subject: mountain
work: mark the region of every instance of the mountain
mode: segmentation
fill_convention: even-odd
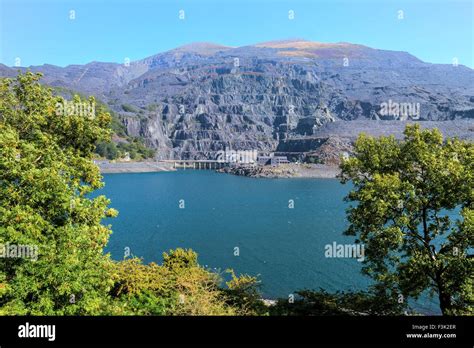
[[[361,131],[376,134],[394,133],[399,134],[406,121],[414,120],[428,127],[436,125],[448,134],[470,139],[474,138],[474,71],[468,67],[425,63],[406,52],[381,50],[349,43],[322,43],[296,39],[260,43],[241,47],[229,47],[211,43],[194,43],[126,64],[92,62],[87,64],[62,67],[47,65],[28,67],[32,71],[44,73],[44,83],[95,95],[110,106],[124,124],[129,135],[144,137],[148,145],[157,149],[160,158],[213,158],[216,152],[230,146],[234,149],[258,149],[263,151],[300,152],[315,151],[324,141],[314,140],[335,137],[351,140]],[[17,70],[0,64],[0,76],[14,76]]]

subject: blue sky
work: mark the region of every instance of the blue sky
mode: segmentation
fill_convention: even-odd
[[[348,42],[362,44],[376,48],[406,51],[427,62],[451,64],[455,56],[460,63],[474,68],[474,47],[473,1],[467,0],[274,0],[117,0],[0,0],[0,62],[13,67],[16,57],[20,57],[22,66],[38,65],[46,63],[63,66],[71,64],[82,64],[92,61],[123,62],[125,58],[136,60],[191,42],[214,42],[231,46],[240,46],[259,42],[297,37],[319,42]],[[180,20],[178,16],[180,10],[185,10],[185,20]],[[294,11],[295,17],[292,21],[288,16],[290,10]],[[71,9],[75,11],[75,19],[69,19]],[[403,19],[398,19],[399,10],[403,11]]]

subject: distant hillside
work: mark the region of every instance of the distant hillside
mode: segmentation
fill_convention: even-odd
[[[287,148],[286,143],[319,144],[305,139],[334,137],[351,139],[361,130],[376,134],[384,133],[385,120],[394,132],[403,128],[406,120],[420,121],[427,126],[435,124],[442,129],[449,124],[450,134],[470,139],[474,138],[470,122],[474,123],[474,71],[468,67],[426,63],[405,52],[381,50],[349,43],[320,43],[297,39],[269,42],[235,48],[209,43],[193,43],[127,64],[92,62],[85,65],[71,65],[63,68],[51,65],[33,66],[30,70],[44,73],[44,83],[97,96],[117,114],[129,136],[144,138],[147,145],[157,149],[158,156],[164,158],[212,158],[216,152],[227,147],[268,151]],[[17,69],[0,65],[0,76],[15,76]],[[310,147],[306,151],[318,150]]]

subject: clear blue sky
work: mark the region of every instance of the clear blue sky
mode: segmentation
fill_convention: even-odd
[[[0,31],[1,37],[0,62],[13,67],[16,57],[20,57],[22,66],[38,65],[46,63],[64,66],[70,64],[81,64],[94,61],[123,62],[126,57],[136,60],[191,42],[206,41],[232,46],[238,46],[265,41],[297,37],[320,42],[349,42],[363,44],[376,48],[407,51],[425,61],[451,64],[454,56],[460,63],[474,68],[474,49],[473,0],[463,0],[275,0],[115,0],[0,0]],[[296,16],[292,21],[288,19],[288,10],[293,10]],[[185,20],[179,20],[178,14],[181,9],[185,11]],[[75,10],[75,20],[69,19],[69,10]],[[404,19],[397,19],[399,9],[403,11]]]

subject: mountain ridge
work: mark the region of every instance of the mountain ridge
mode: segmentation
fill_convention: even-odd
[[[373,130],[366,121],[393,121],[407,119],[414,121],[438,121],[474,120],[474,70],[467,67],[426,63],[406,52],[381,50],[350,43],[321,43],[299,39],[273,41],[238,47],[230,47],[208,42],[192,43],[125,64],[94,62],[83,65],[71,65],[64,68],[48,65],[25,68],[10,68],[0,65],[0,76],[15,76],[17,69],[44,73],[44,83],[94,95],[106,103],[119,117],[130,136],[142,136],[150,147],[156,148],[162,158],[210,158],[214,153],[227,147],[265,151],[284,150],[289,139],[302,139],[300,145],[292,143],[292,147],[314,152],[316,142],[303,140],[318,135],[353,138],[352,130],[368,131],[376,134],[382,132],[383,122],[372,122]],[[385,114],[382,106],[389,103],[418,106],[419,115]],[[332,133],[324,132],[328,125],[350,122],[352,127],[329,127]],[[462,137],[472,137],[462,122]]]
[[[130,64],[136,63],[164,54],[178,51],[193,52],[199,53],[199,51],[207,49],[215,49],[216,51],[237,49],[246,47],[267,48],[297,48],[304,43],[306,43],[315,48],[318,44],[321,48],[350,47],[359,47],[376,51],[404,53],[409,55],[426,64],[446,65],[441,63],[432,63],[423,61],[418,58],[407,51],[400,51],[385,49],[374,48],[369,46],[355,43],[345,42],[321,42],[308,40],[300,38],[290,39],[274,40],[240,46],[228,46],[213,42],[202,41],[198,41],[178,46],[174,48],[158,52],[146,57],[131,61]],[[121,63],[112,61],[108,62],[102,61],[92,61],[82,64],[71,64],[63,67],[58,65],[47,63],[39,65],[35,65],[15,67],[0,63],[1,66],[14,69],[37,68],[48,66],[59,68],[65,68],[77,66],[83,66],[93,64],[111,64],[124,65]],[[296,46],[292,46],[289,44],[296,44]],[[472,69],[464,65],[460,64],[462,66]]]

